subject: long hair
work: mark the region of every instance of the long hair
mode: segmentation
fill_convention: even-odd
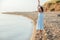
[[[44,10],[42,6],[40,7],[42,12],[44,12]]]

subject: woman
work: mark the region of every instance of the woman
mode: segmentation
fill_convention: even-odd
[[[37,25],[37,29],[39,32],[41,36],[44,29],[44,22],[43,24],[44,20],[44,15],[43,11],[44,13],[43,7],[40,6],[40,4],[38,4],[38,16]],[[39,3],[39,0],[38,1]]]
[[[38,15],[37,26],[38,29],[37,30],[43,31],[44,29],[44,25],[43,20],[44,22],[44,17],[43,8],[41,6],[38,10]]]

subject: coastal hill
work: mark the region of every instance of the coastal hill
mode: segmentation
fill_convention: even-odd
[[[45,13],[46,12],[56,11],[60,11],[60,0],[51,0],[47,2],[43,5]]]

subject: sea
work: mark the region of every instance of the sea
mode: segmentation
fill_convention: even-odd
[[[32,20],[29,18],[25,17],[21,15],[17,15],[5,14],[0,14],[0,40],[30,40],[30,39],[32,35],[34,25]]]

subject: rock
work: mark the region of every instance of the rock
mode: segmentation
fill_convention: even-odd
[[[60,0],[53,0],[49,2],[47,2],[43,5],[44,9],[45,12],[56,11],[54,12],[59,11],[60,11]]]

